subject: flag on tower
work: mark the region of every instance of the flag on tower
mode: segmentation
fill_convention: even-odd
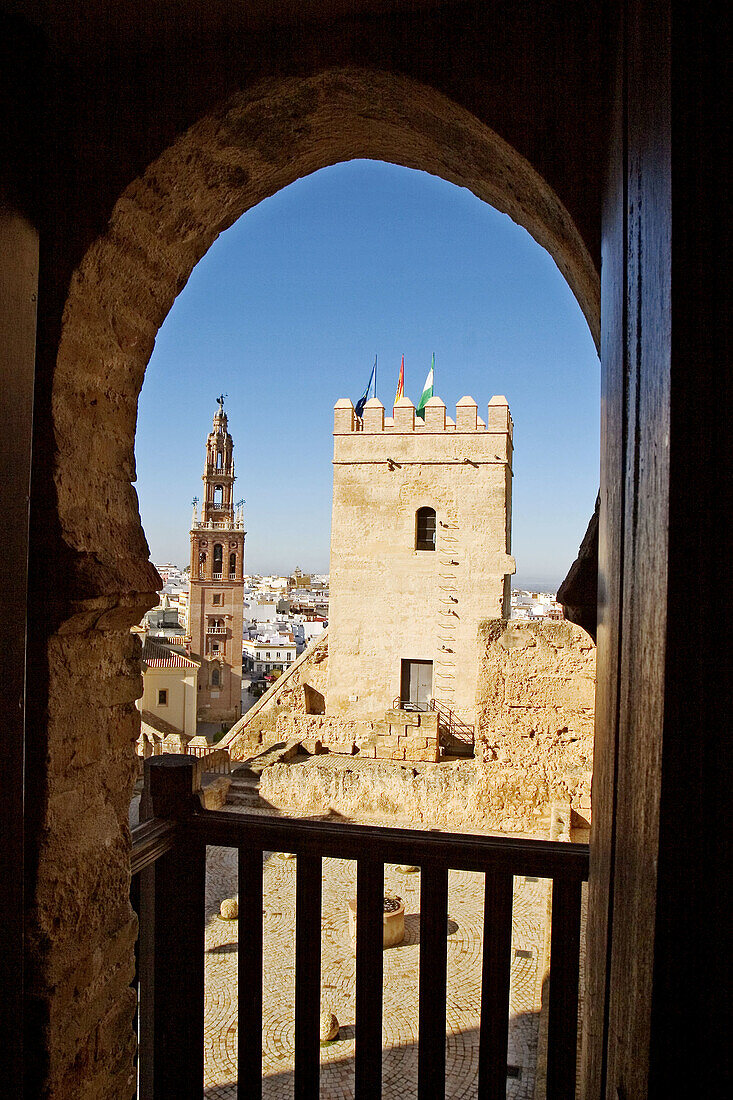
[[[376,395],[376,379],[377,357],[375,354],[375,361],[368,384],[364,392],[355,404],[355,412],[357,417],[362,418],[365,405],[369,398],[369,394],[373,381],[375,384],[375,397]]]
[[[399,374],[396,394],[395,399],[395,405],[400,398],[404,397],[404,355],[402,355],[401,365]]]
[[[425,420],[425,407],[429,399],[433,397],[434,391],[434,378],[435,356],[433,352],[431,367],[425,381],[422,394],[415,414]]]

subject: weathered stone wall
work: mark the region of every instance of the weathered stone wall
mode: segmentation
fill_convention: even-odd
[[[120,630],[73,629],[81,625],[78,619],[50,640],[47,744],[48,766],[53,782],[32,808],[39,821],[38,866],[32,912],[26,931],[30,964],[27,971],[29,1018],[46,1030],[48,1065],[35,1058],[29,1068],[28,1095],[68,1097],[132,1096],[135,1041],[131,1025],[136,1000],[129,986],[134,973],[133,948],[138,927],[129,903],[129,800],[137,769],[134,746],[141,724],[134,700],[142,693],[139,639],[129,633],[129,622]],[[42,1085],[45,1076],[55,1081],[51,1094]],[[136,614],[155,602],[155,592]]]
[[[312,753],[317,750],[316,742],[336,753],[360,752],[356,760],[313,760],[303,764],[278,764],[263,770],[260,789],[264,798],[281,809],[300,812],[323,812],[331,809],[347,817],[394,814],[410,824],[491,829],[547,837],[553,806],[563,813],[568,832],[573,821],[577,826],[589,821],[594,723],[595,645],[583,629],[568,623],[513,624],[498,620],[482,624],[479,640],[481,656],[477,705],[476,760],[463,762],[420,763],[413,767],[379,765],[379,759],[398,760],[384,740],[395,733],[386,722],[314,716],[281,709],[276,719],[277,740],[301,740]],[[426,749],[412,747],[414,761],[436,758],[418,754]]]
[[[478,646],[480,654],[475,761],[389,771],[360,760],[435,761],[437,754],[430,743],[418,743],[400,744],[388,718],[368,720],[306,714],[306,684],[326,690],[329,639],[321,638],[234,728],[222,744],[228,744],[233,759],[244,759],[275,741],[300,740],[311,753],[321,747],[335,753],[359,753],[359,765],[344,774],[341,764],[281,765],[265,769],[261,780],[263,796],[282,809],[316,812],[331,808],[346,815],[397,812],[412,824],[463,825],[546,836],[552,806],[561,806],[573,814],[576,826],[590,821],[594,723],[595,645],[583,629],[567,622],[516,623],[494,620],[481,624]]]
[[[284,715],[305,716],[314,708],[319,707],[326,690],[329,644],[327,630],[322,635],[313,641],[304,652],[263,695],[258,701],[232,728],[219,744],[229,749],[232,760],[244,760],[260,749],[281,739],[277,729],[278,719]],[[282,737],[287,740],[289,735],[283,730]]]
[[[366,758],[381,759],[396,761],[438,761],[440,754],[438,735],[438,716],[436,712],[418,713],[391,709],[386,712],[383,724],[378,727],[373,737],[365,740],[360,746],[360,754]]]
[[[413,714],[402,711],[387,711],[383,720],[376,721],[321,715],[305,715],[298,713],[281,713],[276,722],[277,739],[284,742],[297,741],[310,753],[315,754],[324,751],[351,756],[358,753],[361,758],[401,761],[437,761],[439,757],[438,732],[438,717],[436,713]]]
[[[541,776],[533,779],[516,770],[472,761],[404,764],[335,756],[326,758],[316,757],[306,763],[276,764],[263,770],[260,781],[260,794],[270,804],[287,812],[323,814],[332,811],[346,818],[383,818],[418,827],[437,827],[449,830],[462,828],[514,833],[520,832],[541,838],[548,837],[552,806],[552,784]]]
[[[304,749],[313,754],[326,751],[351,756],[357,752],[362,742],[373,733],[374,727],[373,723],[367,720],[348,720],[337,717],[321,715],[310,715],[298,713],[281,713],[276,720],[277,741],[289,742],[295,740],[301,743]]]
[[[551,802],[568,802],[576,814],[589,821],[593,750],[595,690],[595,644],[583,629],[569,622],[507,623],[495,621],[481,624],[482,661],[477,702],[476,756],[490,768],[501,768],[506,775],[524,783],[531,798],[536,785],[541,785]]]

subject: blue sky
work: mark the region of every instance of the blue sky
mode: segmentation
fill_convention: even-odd
[[[433,351],[436,357],[436,391],[453,415],[456,400],[470,393],[483,416],[492,394],[506,394],[515,425],[513,551],[518,565],[514,585],[556,587],[574,558],[593,507],[599,481],[599,363],[584,317],[550,256],[522,229],[468,192],[427,174],[377,162],[357,161],[325,169],[301,180],[255,207],[218,239],[196,268],[159,332],[139,402],[136,454],[141,514],[153,561],[187,564],[192,496],[200,496],[205,441],[220,392],[225,392],[238,476],[235,493],[246,500],[247,571],[328,570],[332,473],[332,407],[340,396],[358,399],[378,353],[379,397],[388,407],[393,400],[401,354],[405,356],[406,394],[417,404]]]

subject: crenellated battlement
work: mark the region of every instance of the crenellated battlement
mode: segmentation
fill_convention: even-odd
[[[411,434],[428,436],[440,433],[472,434],[502,434],[512,438],[513,424],[505,396],[493,396],[489,402],[486,422],[478,414],[478,405],[472,397],[466,395],[457,402],[455,420],[447,415],[445,403],[438,397],[430,398],[425,407],[425,419],[416,416],[414,403],[407,397],[400,398],[393,407],[392,416],[385,416],[385,407],[378,399],[373,398],[367,402],[361,419],[357,417],[351,399],[341,398],[334,407],[334,436],[355,434],[370,435],[400,435]]]

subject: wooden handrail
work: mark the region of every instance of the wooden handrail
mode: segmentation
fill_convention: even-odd
[[[436,861],[456,870],[502,872],[518,876],[545,878],[561,877],[584,882],[588,879],[589,845],[509,837],[427,832],[378,826],[326,822],[196,809],[184,823],[155,818],[132,829],[132,873],[136,874],[170,849],[183,829],[205,843],[238,848],[246,844],[272,851],[291,851],[297,854],[317,853],[324,857],[354,859],[362,855],[367,846],[372,857],[383,862],[421,865]]]
[[[425,865],[435,861],[453,869],[471,871],[504,871],[513,875],[546,878],[562,877],[582,882],[588,878],[589,849],[587,845],[509,837],[434,832],[347,823],[298,819],[195,809],[181,826],[185,834],[208,844],[235,847],[251,844],[270,851],[286,851],[304,855],[316,854],[322,857],[357,859],[367,851],[372,859],[386,863]]]
[[[153,864],[162,856],[173,848],[176,839],[177,825],[174,821],[162,819],[152,819],[137,826],[131,830],[132,847],[131,852],[131,874],[134,876]]]

